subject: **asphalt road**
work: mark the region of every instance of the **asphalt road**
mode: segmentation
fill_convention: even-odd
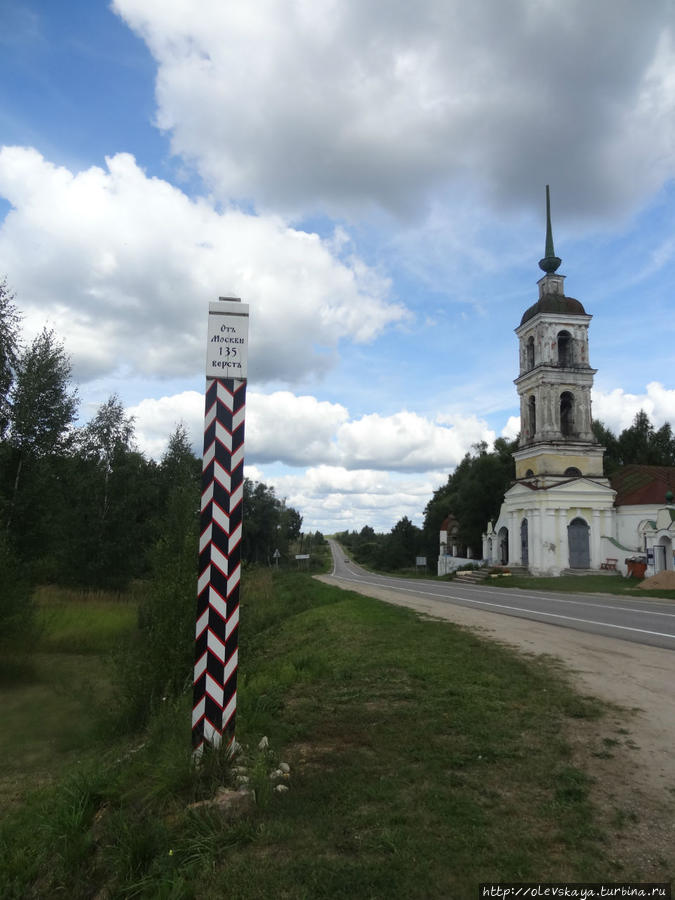
[[[675,651],[675,603],[670,601],[601,594],[576,594],[512,589],[486,585],[470,585],[432,580],[394,578],[369,572],[351,561],[335,541],[329,539],[334,564],[331,576],[342,583],[377,587],[421,598],[431,598],[443,602],[541,622],[579,631],[597,634]]]

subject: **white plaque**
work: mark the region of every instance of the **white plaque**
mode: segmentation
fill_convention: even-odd
[[[206,368],[206,377],[247,379],[249,305],[230,299],[209,304]]]

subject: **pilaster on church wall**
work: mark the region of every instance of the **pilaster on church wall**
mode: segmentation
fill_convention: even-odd
[[[591,516],[592,520],[589,524],[591,525],[590,540],[590,564],[591,568],[599,568],[602,561],[603,561],[601,551],[602,540],[601,517],[599,509],[593,509]]]
[[[548,431],[556,431],[556,424],[554,416],[553,395],[552,389],[550,387],[545,390],[544,402],[545,416],[545,426]]]
[[[516,534],[516,511],[511,511],[509,517],[508,534],[508,538],[509,550],[508,548],[509,563],[514,564],[520,561],[519,539],[520,540],[519,531],[517,536]]]
[[[551,571],[557,569],[557,556],[558,546],[556,533],[555,510],[550,508],[544,508],[541,512],[543,553],[542,568]]]
[[[561,510],[559,509],[554,510],[555,526],[556,560],[559,570],[565,567],[565,558],[563,555],[561,518]]]

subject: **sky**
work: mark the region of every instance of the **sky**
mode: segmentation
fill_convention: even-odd
[[[271,486],[303,515],[304,531],[389,530],[404,515],[421,526],[425,505],[473,444],[519,433],[516,326],[535,299],[545,238],[545,185],[550,183],[554,241],[568,295],[580,299],[590,316],[590,361],[596,370],[592,415],[618,434],[643,407],[656,426],[675,419],[673,262],[675,246],[675,8],[671,0],[418,0],[249,0],[247,4],[225,0],[0,0],[0,272],[16,295],[27,342],[46,325],[57,331],[70,355],[83,423],[115,392],[134,418],[138,449],[159,460],[176,425],[184,424],[201,455],[208,304],[221,296],[238,296],[251,307],[246,426],[246,475]]]

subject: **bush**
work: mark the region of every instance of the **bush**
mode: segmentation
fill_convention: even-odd
[[[9,542],[4,534],[0,534],[0,644],[5,650],[8,646],[25,648],[34,638],[37,630],[36,617],[36,606],[32,598],[31,586],[24,574]]]
[[[175,699],[191,687],[194,656],[194,634],[196,607],[198,531],[192,492],[179,490],[170,499],[164,532],[157,542],[152,558],[152,576],[139,607],[138,630],[132,641],[120,649],[115,660],[117,704],[115,715],[125,727],[134,728],[145,725],[153,712],[166,700]]]

